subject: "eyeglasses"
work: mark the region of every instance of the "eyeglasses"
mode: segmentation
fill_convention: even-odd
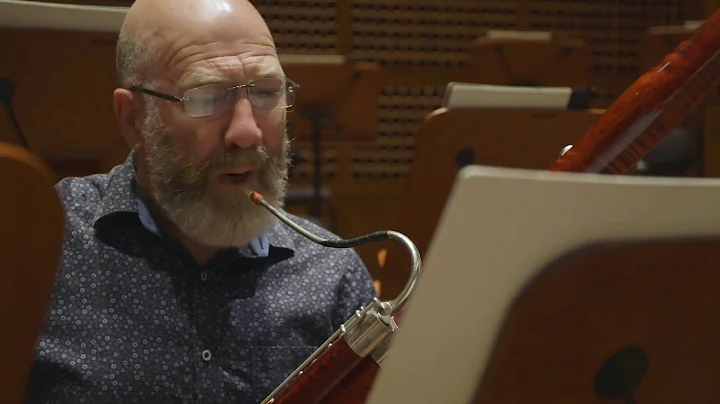
[[[244,84],[231,86],[221,83],[205,85],[187,90],[181,98],[139,86],[131,86],[129,90],[143,93],[173,102],[182,103],[185,112],[190,116],[196,118],[219,114],[228,110],[235,104],[239,90],[244,89],[252,105],[259,108],[267,109],[288,108],[293,105],[300,86],[296,83],[289,79],[269,78],[264,78]]]

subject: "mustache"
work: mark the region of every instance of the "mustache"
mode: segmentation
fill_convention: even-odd
[[[206,158],[198,171],[217,170],[228,170],[240,167],[250,166],[253,167],[259,167],[267,163],[271,158],[269,151],[263,145],[251,148],[228,150],[217,152]]]

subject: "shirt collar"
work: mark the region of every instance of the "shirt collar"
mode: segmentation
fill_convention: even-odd
[[[146,229],[156,234],[158,230],[146,200],[137,186],[136,171],[134,165],[135,152],[131,151],[124,163],[115,167],[107,174],[108,179],[103,198],[93,219],[93,225],[96,229],[102,222],[104,218],[118,214],[129,213],[137,215],[140,222]],[[271,246],[285,248],[293,250],[295,246],[294,241],[295,237],[291,230],[285,227],[281,222],[264,232],[245,246],[238,246],[239,253],[246,257],[267,257],[270,253]]]

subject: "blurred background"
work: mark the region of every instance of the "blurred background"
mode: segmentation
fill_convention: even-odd
[[[425,252],[458,169],[471,163],[532,169],[546,169],[566,146],[582,136],[613,101],[642,74],[657,64],[719,7],[719,0],[317,0],[263,0],[254,2],[271,27],[287,75],[301,85],[300,98],[289,118],[295,158],[287,210],[314,218],[345,239],[389,228],[406,233]],[[74,26],[21,25],[16,18],[5,18],[0,30],[0,85],[0,141],[23,144],[48,161],[59,178],[105,172],[125,159],[128,150],[117,131],[110,97],[115,86],[114,59],[117,18],[104,19],[106,9],[89,7]],[[629,175],[720,176],[720,116],[715,92]],[[404,251],[382,243],[357,248],[385,298],[394,296],[404,284],[407,268]],[[128,7],[133,1],[57,1],[47,3],[59,8],[42,8],[43,19],[63,18],[81,9],[66,5]],[[0,0],[0,22],[4,11],[12,8]]]

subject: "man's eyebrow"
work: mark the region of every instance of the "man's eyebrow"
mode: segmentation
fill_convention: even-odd
[[[261,68],[254,72],[253,77],[260,78],[283,78],[285,75],[282,69],[279,65],[268,65],[270,66],[265,66]]]
[[[227,83],[230,81],[225,77],[205,73],[197,72],[193,72],[188,75],[182,78],[179,84],[182,89],[187,89],[209,84],[223,83]]]
[[[199,72],[191,72],[180,80],[179,85],[181,89],[189,89],[204,85],[222,83],[227,84],[232,83],[230,79],[221,75]],[[270,65],[262,67],[248,75],[248,79],[251,80],[261,78],[278,78],[283,79],[285,75],[282,69],[279,65]]]

